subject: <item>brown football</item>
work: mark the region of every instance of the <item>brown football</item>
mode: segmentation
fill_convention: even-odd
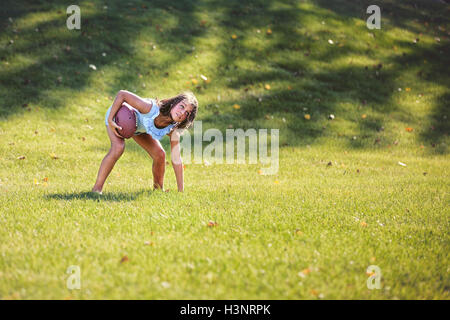
[[[132,137],[135,133],[137,129],[137,117],[134,109],[126,103],[123,103],[116,114],[114,119],[117,125],[121,127],[121,130],[117,129],[117,132],[123,137],[128,139]]]

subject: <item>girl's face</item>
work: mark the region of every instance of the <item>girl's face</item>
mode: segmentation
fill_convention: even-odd
[[[177,122],[181,122],[185,120],[190,114],[192,112],[193,108],[191,105],[187,105],[184,101],[181,101],[171,109],[170,113],[172,117],[173,120]]]

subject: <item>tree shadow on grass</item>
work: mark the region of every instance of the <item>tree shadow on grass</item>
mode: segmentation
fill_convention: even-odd
[[[191,1],[187,1],[170,4],[164,1],[154,1],[150,4],[144,1],[138,0],[125,3],[121,1],[101,2],[85,2],[81,4],[81,30],[67,30],[66,25],[66,5],[56,1],[49,1],[38,4],[23,0],[4,3],[0,12],[2,26],[0,38],[12,40],[0,44],[0,94],[2,98],[0,104],[0,117],[8,118],[14,115],[31,111],[31,106],[40,108],[57,110],[65,107],[69,102],[73,102],[69,97],[89,89],[97,78],[103,76],[106,70],[116,69],[120,75],[107,84],[108,90],[103,90],[98,84],[99,94],[115,94],[118,89],[129,88],[138,83],[137,76],[144,69],[158,69],[158,65],[146,54],[151,46],[144,48],[135,42],[143,38],[157,43],[167,41],[167,36],[173,41],[189,46],[194,39],[186,34],[201,36],[201,30],[185,28],[189,21],[195,22],[195,6]],[[182,25],[173,32],[167,35],[161,32],[165,16],[169,16]],[[181,58],[188,53],[184,51],[167,52],[164,56],[168,64]]]
[[[450,86],[450,46],[448,42],[448,34],[446,29],[449,22],[448,15],[450,6],[443,1],[429,1],[425,0],[405,1],[384,0],[377,3],[381,10],[382,27],[381,32],[387,28],[400,28],[412,33],[412,37],[408,43],[401,39],[393,39],[394,45],[404,51],[403,55],[394,54],[384,58],[384,62],[395,66],[395,72],[390,75],[390,79],[395,79],[405,72],[415,72],[417,81],[426,81],[434,85],[446,87],[448,91],[436,95],[433,102],[433,107],[428,117],[431,125],[421,129],[417,139],[425,145],[435,147],[434,152],[438,154],[448,154],[448,149],[444,142],[450,132],[450,123],[448,119],[450,111],[448,86]],[[366,0],[337,0],[332,2],[324,0],[315,0],[316,4],[325,9],[345,17],[366,20],[368,16],[365,10],[373,2]],[[432,45],[421,44],[421,37],[425,35],[432,37],[436,42]],[[404,122],[415,117],[405,117]]]
[[[336,13],[343,17],[360,19],[365,22],[370,15],[366,11],[369,6],[375,4],[380,7],[381,15],[381,28],[388,24],[400,28],[419,34],[434,34],[433,30],[427,26],[430,23],[443,24],[444,27],[448,22],[448,12],[449,8],[447,3],[442,0],[405,0],[401,1],[393,0],[380,0],[375,3],[371,0],[335,0],[331,1],[325,0],[314,0],[315,3],[327,11]],[[424,30],[420,25],[424,25],[428,28]]]
[[[422,79],[438,85],[446,84],[448,64],[439,50],[448,52],[448,46],[441,44],[428,45],[421,50],[394,37],[377,43],[378,38],[369,39],[365,25],[367,1],[267,1],[259,0],[247,1],[174,2],[169,4],[161,0],[153,2],[145,10],[146,2],[134,1],[124,4],[119,1],[108,3],[109,10],[103,12],[103,3],[97,2],[83,15],[82,30],[52,34],[52,29],[64,27],[67,16],[63,5],[59,16],[31,25],[17,34],[19,38],[13,44],[0,47],[0,59],[5,60],[30,53],[35,62],[20,68],[0,69],[1,117],[24,112],[23,105],[34,102],[45,108],[60,108],[67,104],[67,96],[50,94],[58,90],[69,89],[73,92],[86,90],[94,78],[107,66],[118,70],[103,93],[113,95],[118,89],[140,87],[139,73],[144,68],[150,68],[157,81],[168,66],[177,64],[189,55],[187,49],[206,33],[219,32],[213,80],[222,88],[241,92],[240,96],[223,100],[218,103],[226,108],[215,110],[210,105],[204,107],[205,113],[199,117],[208,125],[224,130],[230,126],[245,128],[278,128],[281,124],[286,135],[280,146],[310,144],[325,136],[337,135],[340,127],[334,124],[342,119],[354,126],[361,136],[373,141],[377,140],[380,128],[384,126],[385,117],[401,110],[405,121],[414,117],[394,103],[398,78],[411,69],[406,66],[426,58],[430,61]],[[391,26],[413,32],[422,32],[420,26],[411,23],[411,19],[425,19],[428,15],[434,24],[449,21],[432,6],[427,6],[425,1],[418,1],[420,11],[410,2],[397,5],[395,1],[381,1],[381,7],[386,8]],[[167,54],[154,60],[148,50],[140,47],[135,43],[143,33]],[[448,132],[448,123],[441,120],[432,131],[424,133],[421,137],[430,143]],[[435,122],[448,110],[447,94],[436,98],[437,107],[432,116]],[[215,21],[209,21],[213,27],[208,31],[199,26],[198,14],[208,11]],[[9,14],[16,20],[27,13],[7,7],[0,14],[6,21]],[[406,55],[400,56],[385,49],[392,45],[398,46]],[[349,146],[357,148],[370,148],[374,144],[355,143],[350,139]],[[0,34],[14,37],[13,26],[3,22],[7,28]],[[53,12],[58,5],[54,2],[38,8]],[[373,114],[361,122],[361,113],[366,112],[365,108]],[[378,43],[385,50],[380,56],[376,50]],[[327,117],[330,113],[336,115],[336,121],[330,122]],[[365,59],[383,67],[364,65]],[[270,90],[260,92],[267,83],[273,85]],[[29,2],[23,1],[13,5],[26,7]],[[87,67],[91,63],[97,66],[95,73]],[[234,103],[241,105],[238,111],[229,107]],[[335,45],[329,45],[328,39],[335,39]],[[311,120],[303,119],[306,113],[311,115]],[[20,41],[35,37],[35,41]],[[423,32],[431,35],[431,28]],[[165,20],[173,22],[166,27]],[[168,147],[167,138],[162,145]],[[137,151],[138,147],[132,145],[131,149]],[[237,40],[230,36],[237,33]],[[356,27],[354,20],[361,23]],[[256,29],[261,32],[255,37]],[[285,117],[284,124],[279,121]]]
[[[397,88],[406,84],[398,84],[398,79],[414,70],[413,65],[427,58],[429,62],[423,77],[419,76],[417,81],[427,80],[432,85],[442,86],[448,79],[448,59],[446,55],[449,45],[437,43],[415,46],[413,42],[405,43],[401,36],[391,33],[378,39],[379,34],[371,39],[360,9],[366,9],[364,0],[359,2],[360,8],[351,1],[337,1],[347,8],[342,11],[338,5],[323,1],[312,1],[317,6],[306,6],[304,10],[297,7],[298,3],[286,1],[281,5],[274,6],[267,2],[255,1],[248,3],[230,0],[225,8],[226,21],[221,24],[225,34],[239,33],[237,39],[224,38],[219,54],[217,78],[229,80],[224,86],[239,92],[236,98],[218,102],[227,109],[212,110],[202,119],[209,123],[224,128],[228,126],[244,128],[280,128],[286,135],[280,146],[311,144],[324,137],[341,135],[340,126],[334,124],[343,119],[357,131],[343,135],[349,147],[360,149],[371,148],[381,140],[386,120],[394,114],[404,122],[414,122],[415,116],[407,107],[398,104]],[[387,1],[392,7],[393,16],[400,19],[392,19],[393,26],[413,32],[418,31],[410,26],[409,20],[416,17],[413,4],[397,6],[395,2]],[[420,14],[440,23],[447,21],[436,9],[434,5],[427,6],[422,0]],[[435,133],[418,135],[418,139],[439,139],[438,131],[446,137],[449,127],[441,121],[434,126]],[[443,115],[448,108],[443,97],[438,97],[432,102],[439,110],[433,113]],[[252,43],[256,28],[261,28],[258,44]],[[266,65],[243,67],[245,60]],[[331,123],[327,117],[332,113],[339,119]],[[351,17],[359,22],[358,27],[346,20]],[[239,104],[238,111],[229,107],[233,104]],[[403,54],[395,53],[395,46],[399,47]],[[304,119],[305,114],[311,115],[311,120]],[[265,34],[267,28],[273,28],[272,32]],[[357,141],[352,138],[354,134],[359,137]],[[442,153],[447,152],[442,149],[435,152]],[[315,21],[313,28],[308,22]],[[334,39],[334,44],[327,39]],[[366,119],[365,113],[370,114]]]
[[[158,190],[154,191],[146,189],[141,189],[143,190],[132,192],[107,192],[101,195],[93,192],[85,192],[65,193],[61,193],[49,194],[45,196],[47,199],[58,200],[66,200],[70,201],[75,200],[85,200],[108,201],[113,201],[117,202],[122,201],[132,201],[136,200],[139,196],[152,196],[156,192],[162,192]]]

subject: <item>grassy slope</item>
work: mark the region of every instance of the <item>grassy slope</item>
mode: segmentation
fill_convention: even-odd
[[[448,118],[449,83],[448,6],[424,1],[406,2],[382,1],[382,29],[370,31],[365,27],[367,1],[250,1],[198,1],[169,4],[159,0],[148,6],[138,0],[105,4],[82,2],[82,31],[67,31],[64,4],[46,2],[21,5],[13,0],[0,10],[0,208],[0,298],[151,298],[288,299],[323,298],[405,299],[448,298],[449,203]],[[100,163],[109,146],[103,122],[105,112],[118,89],[128,89],[146,97],[167,97],[186,89],[194,91],[201,104],[198,120],[207,128],[280,128],[280,170],[276,176],[258,176],[259,165],[220,165],[186,164],[184,194],[151,192],[151,159],[132,141],[127,142],[127,150],[106,182],[104,198],[89,196]],[[382,269],[382,290],[367,290],[365,269],[373,263]],[[68,291],[65,285],[68,265],[80,265],[82,274],[82,290]],[[171,166],[166,167],[166,187],[176,189]],[[205,227],[210,220],[218,222],[217,228]],[[212,79],[204,84],[200,73]],[[125,254],[130,261],[119,263]],[[162,144],[168,149],[167,137]]]

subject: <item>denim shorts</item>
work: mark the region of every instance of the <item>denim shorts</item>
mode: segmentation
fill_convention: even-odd
[[[107,127],[108,125],[108,118],[111,111],[112,106],[111,105],[107,111],[105,118],[105,123]]]

